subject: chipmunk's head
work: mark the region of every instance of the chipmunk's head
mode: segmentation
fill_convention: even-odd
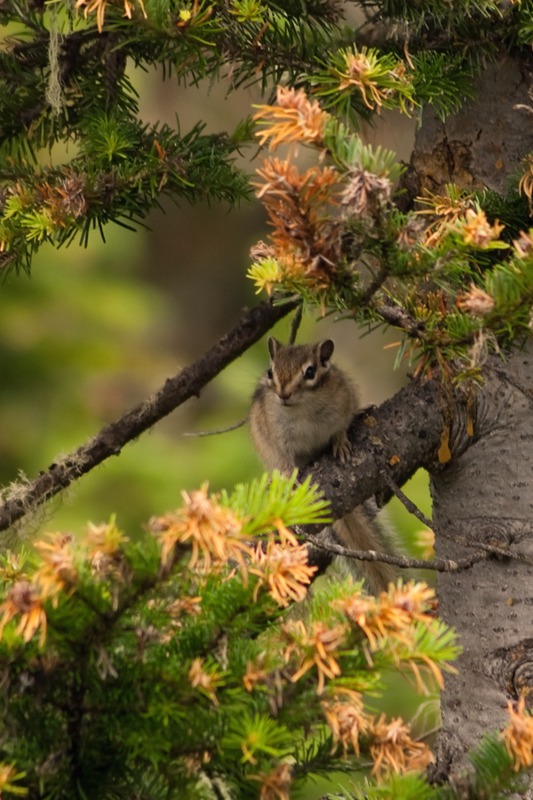
[[[266,377],[266,383],[275,393],[283,405],[296,405],[303,400],[307,392],[315,390],[321,386],[329,370],[331,357],[334,350],[334,342],[330,339],[307,345],[284,345],[275,338],[271,336],[268,340],[268,348],[270,356],[270,365]]]

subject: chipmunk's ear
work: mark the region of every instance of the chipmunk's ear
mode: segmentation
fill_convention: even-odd
[[[268,337],[268,348],[270,356],[273,361],[277,353],[283,346],[281,342],[274,337]]]
[[[318,348],[319,357],[322,364],[324,366],[329,362],[333,353],[334,349],[334,342],[330,338],[319,343]]]

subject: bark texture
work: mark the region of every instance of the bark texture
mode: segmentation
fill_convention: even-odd
[[[486,383],[477,396],[477,416],[473,438],[466,434],[466,412],[459,408],[454,428],[454,456],[447,466],[432,472],[433,513],[437,556],[457,560],[473,549],[495,549],[496,553],[475,565],[469,573],[438,575],[439,609],[444,619],[458,630],[464,651],[458,662],[459,675],[447,678],[443,701],[443,728],[439,745],[440,769],[446,774],[460,764],[465,753],[487,731],[501,728],[506,722],[505,708],[509,699],[515,700],[524,692],[530,696],[533,691],[533,347],[514,353],[507,363],[493,359],[486,369]]]
[[[479,79],[476,86],[476,102],[466,104],[460,112],[442,121],[429,109],[424,110],[423,123],[418,132],[408,175],[408,184],[411,196],[420,195],[425,189],[439,193],[447,183],[455,183],[467,189],[487,188],[504,193],[509,187],[509,179],[519,165],[522,158],[533,149],[533,128],[531,122],[533,58],[517,60],[508,56],[500,62],[490,65]]]
[[[455,408],[452,435],[452,460],[444,467],[431,471],[437,556],[457,560],[473,549],[500,549],[500,555],[492,555],[465,573],[438,575],[439,608],[444,619],[458,629],[464,652],[458,663],[459,675],[448,678],[442,698],[443,728],[439,738],[437,776],[445,779],[462,767],[465,754],[486,731],[499,729],[506,721],[506,703],[524,693],[533,696],[533,347],[516,353],[508,360],[494,359],[487,364],[485,385],[478,395],[473,438],[467,435],[468,413],[464,405]],[[449,181],[469,189],[486,187],[503,193],[508,189],[510,176],[517,173],[522,159],[533,149],[531,56],[527,55],[518,60],[509,57],[487,68],[477,83],[477,100],[443,123],[432,113],[425,113],[411,161],[408,179],[411,197],[426,188],[436,193]]]
[[[371,409],[355,417],[349,431],[352,452],[346,465],[332,459],[330,453],[326,453],[307,468],[300,471],[302,476],[311,473],[330,502],[333,516],[338,519],[372,496],[390,492],[387,474],[399,487],[421,466],[429,467],[435,460],[443,427],[444,402],[442,398],[439,384],[435,381],[417,382],[409,384],[379,407]]]

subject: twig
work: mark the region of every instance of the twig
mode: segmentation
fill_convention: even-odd
[[[405,508],[427,527],[435,531],[435,534],[442,536],[466,548],[474,548],[484,553],[486,557],[493,555],[508,558],[528,564],[533,564],[533,558],[524,553],[512,551],[508,548],[499,546],[488,542],[481,542],[477,538],[470,541],[464,537],[453,533],[449,534],[441,530],[436,530],[433,521],[426,516],[404,493],[397,485],[389,473],[385,466],[379,471],[388,486],[395,496],[401,501]]]
[[[247,418],[245,417],[238,422],[232,425],[222,428],[215,429],[204,431],[190,432],[186,432],[182,433],[182,436],[187,437],[203,437],[222,434],[223,433],[230,432],[236,430],[245,425]]]
[[[296,310],[293,318],[291,322],[291,326],[289,340],[289,345],[294,345],[299,328],[302,320],[303,312],[303,305],[304,304],[300,303]]]
[[[416,320],[407,313],[404,309],[396,305],[382,304],[373,306],[373,310],[387,323],[392,326],[404,330],[408,336],[416,338],[421,338],[425,328],[424,324]]]
[[[428,528],[433,529],[434,524],[418,507],[415,503],[410,500],[395,482],[386,467],[382,467],[380,473],[392,493],[397,497],[407,510]]]
[[[227,366],[257,341],[278,321],[296,307],[297,301],[291,300],[275,305],[268,300],[254,308],[243,312],[238,323],[209,350],[194,363],[166,381],[156,393],[115,421],[107,425],[94,437],[27,483],[12,484],[6,492],[7,498],[0,508],[0,530],[6,529],[111,456],[118,455],[126,444],[132,441],[191,397],[198,396],[203,388]]]
[[[318,549],[327,553],[364,561],[378,561],[396,566],[402,569],[422,569],[443,572],[458,572],[468,570],[475,564],[488,558],[489,553],[483,552],[474,553],[467,557],[455,560],[438,558],[428,560],[396,555],[370,550],[352,550],[334,543],[323,543],[319,536],[304,534],[305,541]]]
[[[362,302],[363,306],[369,304],[372,298],[381,287],[388,277],[389,273],[383,264],[381,264],[376,275],[372,279],[365,291]]]

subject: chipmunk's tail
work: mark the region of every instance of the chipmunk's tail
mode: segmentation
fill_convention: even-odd
[[[343,518],[335,522],[332,527],[333,533],[337,541],[344,547],[351,550],[369,550],[384,554],[389,554],[386,546],[376,524],[372,521],[362,508],[358,507]],[[365,560],[353,558],[343,558],[344,562],[349,562],[349,571],[358,578],[364,578],[367,590],[373,594],[378,594],[387,589],[390,582],[396,582],[398,577],[396,569],[392,565],[379,560]]]

